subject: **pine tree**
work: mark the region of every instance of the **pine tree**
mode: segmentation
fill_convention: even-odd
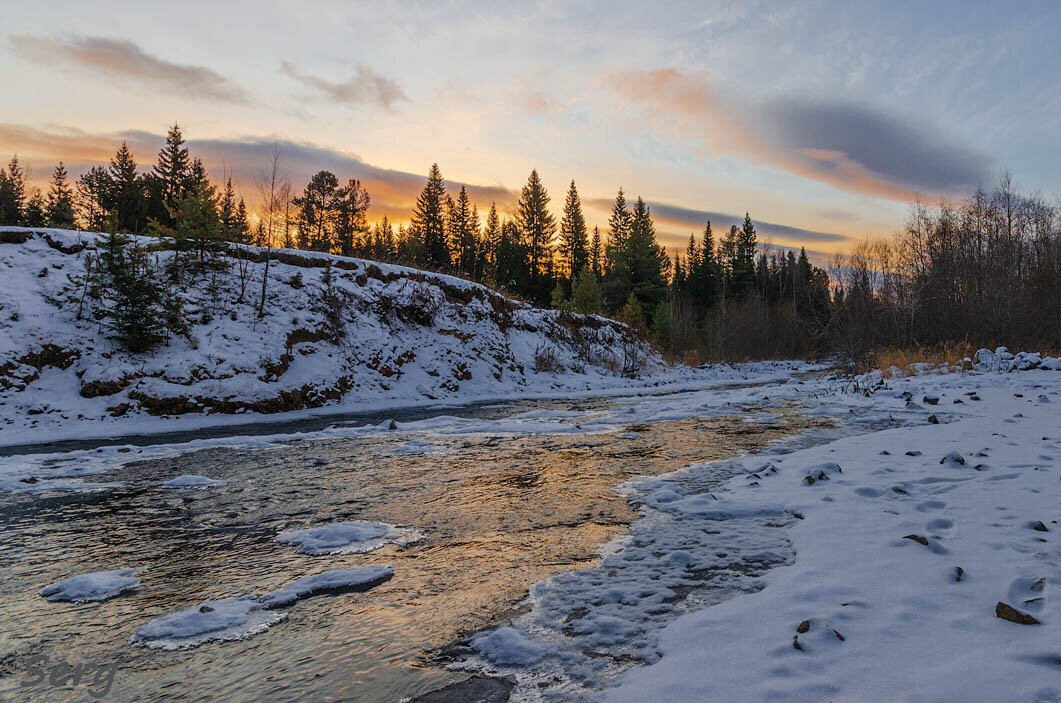
[[[26,227],[43,227],[48,225],[47,206],[43,196],[39,189],[34,189],[33,193],[26,202],[22,218],[22,225]]]
[[[124,140],[110,162],[109,173],[111,187],[105,210],[113,211],[116,217],[119,231],[131,233],[140,233],[146,226],[148,210],[147,194],[144,180],[137,172],[137,164],[127,144]]]
[[[67,179],[67,173],[63,163],[59,162],[54,171],[46,208],[48,226],[67,230],[74,227],[74,218],[73,195]]]
[[[531,173],[526,184],[521,191],[521,196],[517,205],[516,224],[528,248],[530,272],[532,280],[542,279],[546,272],[546,262],[551,259],[551,248],[556,229],[555,217],[548,210],[550,199],[535,169]]]
[[[586,222],[581,208],[580,199],[574,181],[572,181],[566,198],[561,222],[559,248],[562,261],[566,268],[569,285],[573,285],[577,277],[588,264],[588,236]]]
[[[22,224],[23,213],[26,203],[26,175],[18,160],[16,154],[10,161],[6,172],[0,168],[0,225],[12,225],[17,226]]]
[[[340,189],[336,206],[334,238],[340,254],[344,256],[354,256],[367,253],[370,232],[367,219],[367,211],[370,205],[370,196],[357,179],[350,179],[344,187]]]
[[[328,171],[320,171],[312,177],[303,192],[302,196],[294,198],[292,203],[297,210],[298,248],[324,252],[330,252],[337,246],[336,229],[345,194],[335,175]]]
[[[110,219],[109,206],[114,188],[114,184],[108,171],[103,166],[94,166],[79,178],[76,185],[76,196],[75,201],[77,214],[82,226],[88,231],[101,232],[106,230]]]
[[[431,166],[426,184],[416,202],[410,225],[411,235],[419,240],[420,258],[417,262],[437,270],[448,270],[451,265],[451,258],[446,239],[445,207],[446,201],[445,184],[437,162]]]

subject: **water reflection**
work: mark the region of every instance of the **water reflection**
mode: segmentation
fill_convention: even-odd
[[[213,449],[179,457],[132,464],[100,477],[124,487],[99,493],[0,496],[0,698],[53,700],[60,696],[46,685],[22,688],[26,659],[39,653],[60,661],[120,664],[109,700],[164,701],[394,701],[428,691],[465,676],[432,666],[426,654],[514,612],[530,584],[559,571],[594,564],[596,547],[623,530],[637,515],[613,487],[632,476],[668,472],[692,462],[716,459],[754,448],[812,423],[786,412],[778,425],[748,425],[740,416],[640,425],[608,434],[517,437],[430,437],[443,452],[410,455],[397,452],[415,436],[400,434],[297,443],[266,451]],[[147,621],[204,600],[272,591],[306,574],[367,564],[393,564],[396,576],[369,592],[317,597],[295,604],[285,622],[254,638],[178,652],[153,651],[128,645],[129,635]],[[370,554],[313,557],[272,540],[280,530],[343,520],[373,520],[418,528],[425,539],[404,549],[390,545]],[[78,605],[50,603],[36,595],[43,586],[81,571],[147,566],[136,592],[102,603]],[[227,480],[226,484],[205,489],[165,490],[158,483],[186,472]],[[88,697],[70,686],[68,699]]]

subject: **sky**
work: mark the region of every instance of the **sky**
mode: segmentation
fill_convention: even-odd
[[[296,190],[320,168],[363,181],[374,201],[370,215],[404,222],[431,162],[437,162],[450,185],[465,184],[483,213],[494,202],[509,212],[533,167],[541,174],[558,217],[569,182],[576,181],[590,224],[603,226],[618,187],[650,203],[661,242],[679,247],[710,218],[716,234],[750,213],[763,241],[782,247],[803,245],[819,258],[848,247],[854,239],[891,233],[902,225],[912,200],[958,199],[978,186],[989,188],[1005,168],[1024,189],[1053,199],[1061,193],[1061,3],[1028,1],[756,2],[698,0],[694,2],[314,2],[67,2],[29,3],[0,0],[0,75],[0,160],[16,152],[42,184],[60,158],[74,175],[109,158],[120,141],[126,139],[141,165],[152,164],[166,129],[176,121],[215,181],[229,174],[249,201],[254,200],[254,177],[277,147]]]

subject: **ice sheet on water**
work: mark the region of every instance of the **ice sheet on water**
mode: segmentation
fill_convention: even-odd
[[[127,590],[139,586],[141,582],[135,575],[138,569],[120,569],[116,570],[82,573],[65,579],[45,587],[39,594],[52,602],[63,601],[77,603],[100,601],[115,597]]]
[[[182,488],[205,487],[224,484],[223,480],[212,479],[205,476],[186,474],[168,480],[162,483],[160,487],[167,488]]]
[[[284,530],[277,535],[276,540],[281,543],[297,545],[300,552],[313,555],[365,553],[376,550],[387,544],[407,545],[421,538],[420,532],[407,528],[400,528],[389,524],[366,521],[353,521],[333,523],[305,529],[296,529]]]
[[[290,604],[302,598],[320,592],[369,588],[391,578],[394,572],[390,566],[369,566],[335,570],[312,575],[298,579],[284,588],[263,598],[262,603],[264,608],[273,608]]]

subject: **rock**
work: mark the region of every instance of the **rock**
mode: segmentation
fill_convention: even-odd
[[[928,546],[929,542],[926,538],[920,535],[915,534],[911,534],[903,537],[903,539],[909,539],[918,542],[924,546]]]
[[[933,415],[929,416],[928,421],[931,424],[939,424],[939,421],[936,415]]]
[[[813,476],[808,475],[802,480],[808,485],[812,485],[816,482]]]
[[[214,608],[211,607],[207,605],[202,605],[199,609],[200,614],[201,613],[207,613],[214,612]]]
[[[329,460],[323,457],[317,457],[313,458],[313,463],[320,466],[330,464]]]
[[[960,399],[954,399],[953,402],[953,404],[965,404],[963,403],[965,402]]]
[[[949,463],[961,465],[965,465],[966,461],[962,455],[956,451],[952,451],[940,459],[939,464],[943,465],[944,464]]]
[[[1035,521],[1031,526],[1032,529],[1041,532],[1045,532],[1049,531],[1048,529],[1042,521]]]
[[[799,651],[804,651],[803,646],[799,643],[798,639],[798,635],[793,637],[793,648]]]
[[[1014,393],[1014,397],[1018,398],[1022,398],[1024,397],[1022,393]]]
[[[1018,611],[1011,606],[1001,601],[996,604],[996,617],[1019,624],[1026,625],[1035,625],[1042,624],[1037,619],[1030,615]]]
[[[810,620],[803,620],[797,627],[797,633],[803,634],[809,631],[810,627]]]
[[[965,572],[959,565],[955,569],[955,582],[961,582],[963,576]]]
[[[906,451],[906,456],[910,456],[914,457],[919,456],[923,453],[922,452],[917,450]]]
[[[20,479],[20,483],[31,484],[36,484],[40,480],[33,476],[31,476],[26,478]]]
[[[939,401],[939,397],[932,395],[927,395],[923,397],[922,402],[928,405],[932,405],[933,406],[938,405]]]
[[[395,420],[392,419],[389,424],[388,429],[392,431],[398,429],[398,426]]]
[[[797,519],[803,520],[804,518],[803,514],[798,512],[793,514],[793,516]]]
[[[903,488],[898,486],[895,486],[891,488],[893,492],[902,495],[908,495],[908,491]]]
[[[974,396],[970,396],[970,400],[975,401],[979,401],[982,399],[977,395],[972,395]]]
[[[887,450],[882,450],[880,453],[880,455],[886,455],[884,456],[890,455],[890,452]]]

